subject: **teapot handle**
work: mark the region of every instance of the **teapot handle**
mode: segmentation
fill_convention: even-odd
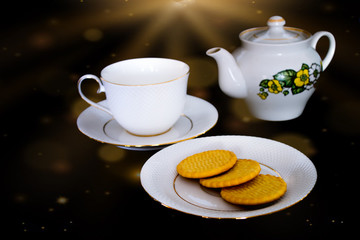
[[[319,39],[324,36],[329,38],[329,48],[327,53],[325,57],[322,61],[322,65],[323,71],[325,70],[331,61],[333,57],[335,52],[335,48],[336,44],[334,36],[329,32],[325,31],[319,31],[321,32],[317,32],[314,34],[310,43],[313,48],[316,49],[316,46]]]

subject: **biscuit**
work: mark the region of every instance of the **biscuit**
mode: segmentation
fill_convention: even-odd
[[[259,173],[261,169],[259,163],[253,160],[245,159],[239,159],[233,167],[228,171],[220,175],[213,177],[204,179],[200,179],[200,184],[206,187],[213,188],[220,188],[233,186],[241,184],[246,182],[256,177]]]
[[[186,158],[180,162],[177,166],[177,172],[182,176],[188,178],[205,178],[217,175],[226,171],[233,167],[237,160],[236,156],[233,152],[225,150],[211,150],[192,155]]]
[[[265,175],[261,174],[248,182],[235,186],[226,188],[222,188],[220,194],[223,199],[229,202],[234,204],[247,205],[255,205],[268,203],[278,199],[285,194],[287,185],[285,181],[281,177],[277,177],[272,175]]]

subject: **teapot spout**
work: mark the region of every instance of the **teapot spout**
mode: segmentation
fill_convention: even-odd
[[[219,79],[219,84],[220,88],[223,92],[231,97],[238,98],[245,98],[247,95],[246,83],[242,73],[240,69],[233,56],[226,50],[222,48],[217,47],[209,49],[206,53],[207,55],[213,57],[216,61],[218,65]]]

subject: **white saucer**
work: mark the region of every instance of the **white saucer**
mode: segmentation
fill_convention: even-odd
[[[192,96],[188,95],[185,107],[184,113],[169,131],[161,135],[148,137],[141,137],[130,134],[117,123],[112,116],[103,111],[91,106],[84,110],[79,116],[77,120],[78,129],[85,135],[99,142],[116,145],[121,148],[133,150],[154,150],[165,147],[167,145],[191,139],[203,134],[212,128],[216,123],[218,119],[218,113],[215,107],[205,100]],[[106,106],[107,104],[106,100],[99,102],[100,105]]]
[[[299,202],[307,196],[313,188],[317,179],[317,173],[315,167],[309,158],[297,150],[285,144],[275,141],[263,138],[246,136],[217,136],[213,137],[204,137],[178,143],[161,150],[148,159],[142,168],[140,176],[142,186],[149,195],[154,199],[160,202],[163,206],[186,213],[209,218],[220,218],[243,219],[270,214],[287,208]],[[177,172],[176,167],[180,161],[189,156],[199,152],[216,149],[221,149],[233,151],[238,158],[251,159],[258,161],[261,167],[261,174],[269,174],[282,177],[287,184],[287,190],[284,196],[274,202],[269,204],[251,207],[245,207],[231,204],[223,200],[218,191],[200,186],[199,181],[181,177]]]

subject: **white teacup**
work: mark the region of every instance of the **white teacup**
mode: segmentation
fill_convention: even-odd
[[[78,82],[78,89],[81,97],[91,105],[112,115],[117,122],[126,130],[134,135],[145,136],[152,136],[164,133],[171,129],[183,112],[186,99],[187,83],[189,72],[189,66],[183,62],[177,60],[162,58],[137,58],[114,63],[104,68],[101,72],[101,80],[96,76],[91,74],[87,74],[81,77]],[[81,89],[81,82],[86,79],[93,79],[98,82],[100,87],[97,93],[105,92],[108,108],[100,105],[88,99],[83,93]]]

